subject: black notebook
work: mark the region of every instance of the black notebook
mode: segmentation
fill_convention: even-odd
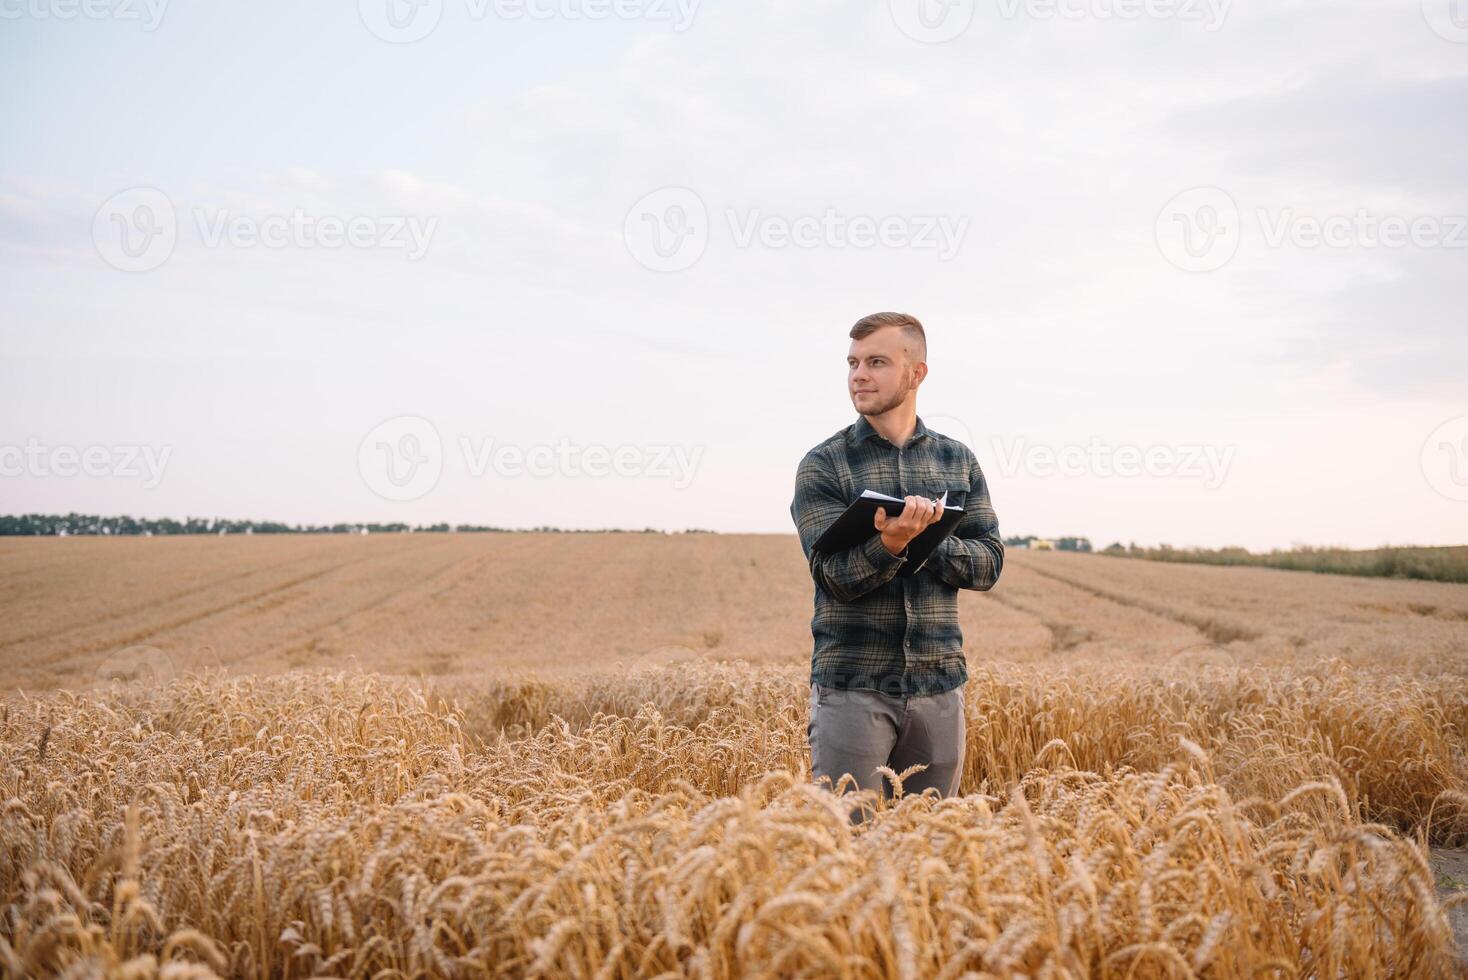
[[[875,526],[875,512],[880,507],[885,508],[889,519],[895,519],[906,505],[904,500],[866,489],[814,543],[813,549],[828,554],[838,553],[863,543],[878,532]],[[945,538],[951,534],[964,514],[961,507],[948,505],[946,491],[940,499],[944,506],[942,517],[923,531],[909,543],[906,562],[898,575],[906,578],[917,572]]]

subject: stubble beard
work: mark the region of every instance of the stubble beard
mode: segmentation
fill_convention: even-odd
[[[910,389],[910,371],[904,374],[903,384],[898,392],[885,401],[873,407],[869,407],[864,409],[858,408],[859,414],[867,416],[875,416],[883,414],[898,406],[905,400]]]

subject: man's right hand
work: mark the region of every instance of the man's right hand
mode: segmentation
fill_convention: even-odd
[[[903,509],[897,517],[889,518],[885,508],[878,507],[874,519],[875,527],[881,534],[882,542],[890,554],[898,555],[907,547],[908,543],[942,516],[943,508],[937,501],[917,495],[907,495]]]

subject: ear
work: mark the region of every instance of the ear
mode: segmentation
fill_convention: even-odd
[[[928,371],[928,367],[926,362],[919,362],[913,367],[912,382],[912,386],[915,390],[925,378]]]

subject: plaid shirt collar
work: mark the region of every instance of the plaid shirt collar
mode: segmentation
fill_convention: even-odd
[[[866,415],[859,415],[855,424],[848,429],[848,444],[853,447],[863,444],[870,438],[874,437],[892,444],[874,429]],[[916,444],[920,439],[928,437],[930,433],[920,416],[917,416],[914,432],[903,448]]]

